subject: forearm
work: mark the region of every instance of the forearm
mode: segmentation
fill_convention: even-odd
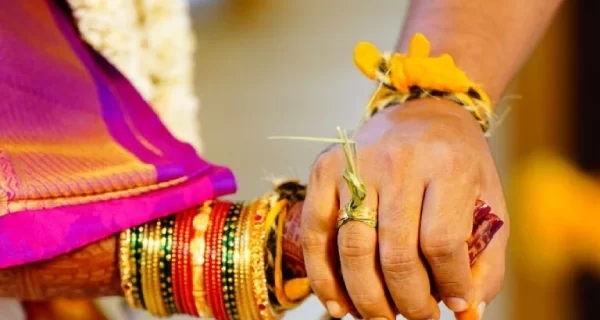
[[[117,237],[113,236],[89,245],[82,248],[48,261],[24,265],[8,269],[0,269],[0,297],[12,297],[30,300],[42,300],[54,298],[82,298],[117,295],[121,294],[117,257]]]
[[[56,298],[87,298],[122,295],[118,265],[118,234],[47,261],[33,263],[7,269],[0,269],[0,297],[9,297],[27,300],[44,300]],[[285,234],[283,238],[283,265],[289,277],[302,277],[306,276],[300,241],[300,219],[301,205],[294,205],[288,214],[285,226]]]
[[[563,0],[488,0],[484,1],[462,0],[412,0],[407,18],[398,47],[399,52],[405,52],[412,35],[418,32],[425,34],[431,42],[433,54],[448,53],[453,57],[458,67],[465,71],[471,80],[483,86],[495,103],[502,94],[543,34]]]

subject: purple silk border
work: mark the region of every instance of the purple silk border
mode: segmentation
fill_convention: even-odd
[[[214,197],[234,192],[235,187],[230,170],[219,168],[203,177],[179,185],[140,196],[89,204],[69,206],[53,209],[20,212],[0,218],[0,253],[0,268],[4,268],[52,258],[109,236],[127,228],[153,220],[175,212],[180,212]]]

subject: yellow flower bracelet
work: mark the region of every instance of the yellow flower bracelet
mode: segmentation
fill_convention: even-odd
[[[436,57],[430,57],[431,46],[426,37],[418,32],[411,40],[407,54],[395,53],[381,53],[373,44],[366,42],[361,42],[356,45],[354,52],[354,62],[360,71],[370,79],[378,81],[380,85],[374,94],[367,108],[365,120],[387,107],[405,102],[414,99],[433,97],[445,99],[458,103],[471,113],[479,123],[483,131],[487,134],[493,117],[492,105],[488,96],[480,86],[470,80],[465,73],[456,66],[452,57],[446,53]]]

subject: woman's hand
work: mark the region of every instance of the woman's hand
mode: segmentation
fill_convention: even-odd
[[[378,211],[378,228],[374,229],[362,223],[351,221],[336,229],[338,212],[350,198],[342,173],[346,166],[341,148],[328,149],[317,160],[312,171],[302,218],[302,232],[304,256],[312,288],[332,316],[341,317],[354,307],[364,319],[394,319],[397,312],[410,319],[439,319],[440,311],[430,289],[434,285],[446,305],[455,312],[483,306],[497,295],[502,286],[505,266],[505,250],[508,237],[508,219],[500,182],[487,143],[479,126],[469,113],[454,103],[441,100],[419,100],[385,110],[364,124],[357,135],[360,175],[367,189],[366,205]],[[505,224],[471,270],[466,241],[471,235],[473,223],[473,211],[477,198],[487,202]]]

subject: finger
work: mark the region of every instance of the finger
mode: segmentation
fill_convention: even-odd
[[[449,309],[455,312],[461,312],[468,309],[471,296],[472,285],[471,272],[467,241],[471,233],[473,217],[473,206],[476,201],[476,189],[472,185],[458,184],[454,181],[437,180],[430,183],[427,188],[423,204],[420,241],[421,247],[431,269],[438,292]]]
[[[500,241],[493,241],[483,253],[478,261],[474,266],[472,271],[473,277],[473,302],[468,311],[457,313],[457,319],[462,320],[478,320],[482,319],[487,305],[500,293],[504,283],[505,265],[505,254],[504,245],[502,239],[494,239]]]
[[[418,244],[421,207],[424,189],[423,179],[418,178],[417,170],[410,170],[400,170],[406,172],[401,174],[395,173],[384,178],[380,187],[379,204],[379,248],[381,265],[387,287],[393,300],[399,311],[405,317],[411,319],[438,319],[440,310],[437,303],[430,293],[430,284],[427,272],[419,253]],[[415,168],[409,164],[407,168]]]
[[[486,234],[476,236],[471,239],[473,247],[483,251],[478,257],[477,261],[472,268],[473,290],[472,304],[467,312],[457,314],[457,319],[461,320],[482,319],[487,305],[501,292],[504,282],[506,263],[506,250],[510,231],[510,227],[506,205],[501,187],[501,184],[491,156],[484,164],[483,172],[488,173],[482,175],[482,190],[484,190],[481,199],[484,199],[495,214],[502,219],[503,223],[499,225],[496,220],[493,226],[479,226],[479,230],[473,232]],[[491,234],[494,234],[492,239],[490,239]]]
[[[476,311],[481,320],[486,307],[501,291],[504,284],[505,271],[506,267],[506,247],[508,239],[509,230],[507,224],[505,227],[501,228],[480,256],[472,271],[474,292],[472,308]],[[503,211],[504,207],[498,201],[498,208]]]
[[[385,285],[380,270],[377,254],[377,233],[375,229],[363,223],[355,221],[349,221],[338,229],[338,248],[340,255],[341,265],[344,282],[349,295],[354,305],[362,318],[369,319],[379,318],[388,319],[394,319],[395,315],[387,299]],[[376,190],[372,187],[367,187],[367,196],[363,205],[376,210],[377,206],[377,197]],[[340,206],[341,208],[351,199],[347,188],[340,188]]]
[[[337,257],[336,226],[338,207],[338,198],[336,188],[336,183],[341,173],[336,168],[340,168],[341,160],[335,153],[328,152],[321,155],[315,163],[313,167],[303,208],[301,223],[302,244],[307,274],[314,293],[326,307],[331,316],[341,318],[348,313],[350,304],[339,275],[339,265]]]

